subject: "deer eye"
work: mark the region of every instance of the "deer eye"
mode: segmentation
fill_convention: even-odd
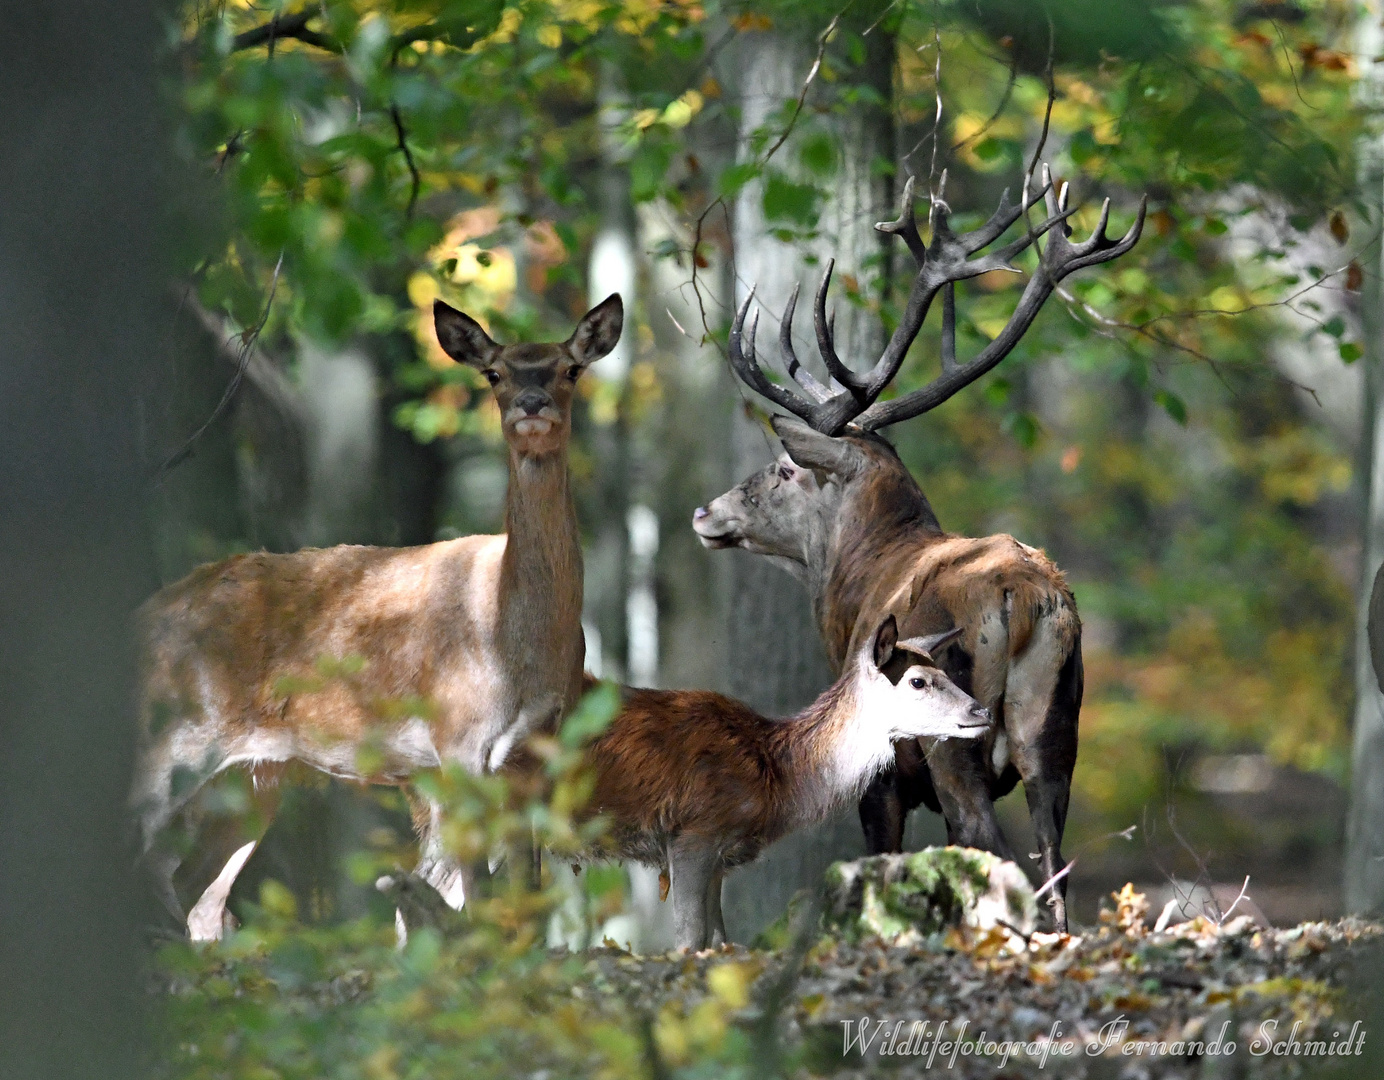
[[[792,472],[785,464],[778,467],[778,476],[783,480],[787,481],[792,479]]]
[[[500,380],[500,376],[498,372],[492,369],[485,369],[482,373],[488,382],[492,387],[498,384]]]
[[[918,677],[913,677],[910,681],[910,685],[915,689],[922,690],[926,685],[926,680],[920,676]]]
[[[566,373],[566,378],[572,382],[576,382],[582,373],[582,368],[578,365],[573,365]]]

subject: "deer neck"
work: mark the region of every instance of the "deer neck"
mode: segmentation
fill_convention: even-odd
[[[857,802],[872,779],[894,761],[893,745],[884,732],[888,729],[876,722],[874,695],[860,670],[839,679],[802,712],[782,723],[779,765],[786,782],[785,801],[792,819],[787,828],[794,829],[823,820],[841,806]]]
[[[505,523],[507,539],[500,571],[501,619],[508,623],[522,622],[520,629],[534,637],[536,646],[548,638],[580,640],[580,619],[582,600],[582,563],[579,533],[570,490],[565,447],[559,452],[537,456],[510,451]]]
[[[946,538],[927,499],[910,474],[900,464],[895,468],[877,468],[853,483],[836,516],[836,528],[824,548],[821,569],[808,568],[818,582],[812,593],[815,615],[830,662],[840,672],[865,603],[902,552],[915,553]]]

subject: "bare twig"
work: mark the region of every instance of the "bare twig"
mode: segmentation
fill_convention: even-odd
[[[995,109],[987,120],[973,133],[969,136],[956,142],[950,147],[950,151],[954,152],[966,145],[979,139],[988,132],[998,120],[1010,101],[1017,80],[1018,68],[1018,59],[1016,51],[1010,65],[1008,79],[1005,89]]]
[[[793,130],[804,107],[807,94],[811,84],[819,73],[829,39],[838,26],[840,14],[834,16],[826,28],[819,36],[817,53],[796,99],[794,111],[776,141],[759,162],[761,167],[769,161],[785,142]]]
[[[255,344],[267,321],[276,293],[283,257],[282,251],[274,268],[269,291],[261,316],[255,324],[239,335],[240,341],[236,368],[219,401],[202,425],[187,439],[179,450],[165,460],[155,471],[154,480],[158,480],[191,456],[196,443],[222,414],[231,402],[243,381]]]
[[[1280,41],[1288,68],[1294,84],[1296,95],[1304,106],[1315,111],[1319,111],[1316,107],[1309,105],[1302,93],[1284,32],[1276,19],[1270,19]]]
[[[1057,882],[1068,875],[1077,862],[1077,858],[1073,858],[1059,871],[1047,880],[1034,894],[1035,900],[1054,887]]]
[[[338,53],[342,51],[341,45],[328,35],[307,29],[307,23],[320,16],[321,12],[316,8],[310,8],[289,15],[275,16],[265,23],[237,35],[232,41],[231,51],[240,51],[262,45],[268,45],[272,54],[274,42],[279,39],[292,38],[321,49]]]
[[[411,178],[411,188],[406,210],[406,218],[411,220],[421,186],[421,177],[407,140],[407,134],[397,104],[391,102],[390,113],[397,136],[397,148],[403,153]]]

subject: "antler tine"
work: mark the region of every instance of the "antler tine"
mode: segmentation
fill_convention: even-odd
[[[1037,199],[1049,196],[1051,184],[1047,177],[1045,168],[1045,185],[1033,197],[1026,206],[1022,204],[1016,206],[1010,202],[1010,191],[1007,187],[1002,193],[999,205],[994,213],[978,228],[960,238],[967,254],[974,254],[999,238]],[[1049,203],[1048,212],[1050,217],[1057,215],[1058,210]]]
[[[758,325],[757,311],[747,336],[744,332],[744,323],[756,288],[752,287],[737,312],[728,336],[728,357],[735,372],[749,386],[765,397],[812,424],[813,404],[800,398],[786,388],[772,382],[765,376],[757,361],[754,344]]]
[[[826,300],[834,268],[834,259],[829,259],[817,291],[814,309],[814,320],[819,352],[830,374],[844,389],[857,393],[863,389],[863,383],[859,376],[839,359],[834,347],[834,313],[828,318],[826,311]]]
[[[735,315],[729,334],[727,354],[733,369],[741,380],[754,390],[777,405],[799,417],[821,433],[834,436],[865,409],[871,399],[865,399],[847,388],[822,400],[810,401],[794,393],[790,389],[769,380],[759,365],[755,351],[755,340],[758,323],[758,311],[746,333],[744,323],[756,289],[752,288]],[[791,324],[792,303],[784,321]],[[819,388],[820,382],[813,380]]]
[[[900,215],[895,221],[875,223],[875,230],[886,234],[902,236],[919,266],[923,266],[926,256],[926,247],[918,230],[914,208],[914,177],[910,176],[906,181],[901,203]]]
[[[780,326],[779,342],[781,357],[788,374],[812,397],[820,404],[832,398],[832,391],[813,376],[811,372],[803,368],[796,355],[792,341],[792,325],[801,283],[795,283],[793,290],[787,302]]]

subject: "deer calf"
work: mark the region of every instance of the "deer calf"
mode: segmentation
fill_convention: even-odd
[[[193,938],[218,937],[229,886],[270,823],[279,778],[292,762],[342,778],[404,787],[421,839],[420,875],[457,908],[465,894],[462,873],[441,848],[439,810],[408,785],[415,773],[452,760],[477,773],[498,768],[529,733],[553,727],[582,694],[584,647],[580,620],[583,592],[580,538],[569,486],[567,456],[574,386],[588,365],[614,349],[622,330],[622,299],[614,294],[584,316],[565,343],[497,345],[473,319],[439,301],[434,311],[438,340],[452,358],[479,369],[493,388],[510,454],[504,535],[467,537],[413,548],[342,546],[286,554],[252,553],[202,567],[152,597],[137,614],[143,657],[140,743],[132,794],[147,862],[170,913],[183,919],[183,896],[198,900],[187,919]],[[163,838],[175,816],[198,828],[197,793],[213,776],[233,768],[250,772],[260,814],[226,821],[220,835],[203,839],[195,866]],[[322,680],[320,662],[358,656],[364,666],[348,679]],[[411,701],[428,701],[430,709],[397,708]]]
[[[876,775],[893,764],[895,741],[922,737],[975,739],[990,730],[990,713],[944,676],[932,656],[958,635],[959,629],[902,641],[891,615],[855,653],[836,682],[800,713],[782,720],[767,719],[736,700],[708,691],[627,690],[623,707],[587,753],[596,778],[590,810],[607,815],[611,827],[593,856],[629,859],[670,871],[676,945],[695,950],[726,941],[719,898],[724,871],[754,859],[764,847],[791,831],[822,820],[839,807],[857,799]]]

